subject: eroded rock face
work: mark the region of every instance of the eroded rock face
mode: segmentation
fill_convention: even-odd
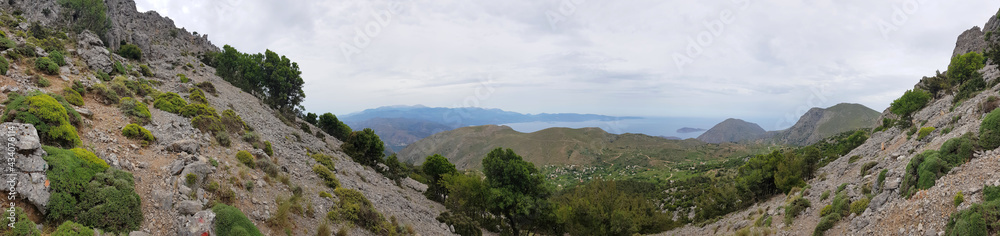
[[[970,52],[984,53],[988,45],[985,39],[985,35],[983,31],[977,26],[976,26],[962,33],[958,38],[952,57]]]
[[[31,204],[35,206],[40,212],[45,213],[47,204],[50,196],[47,180],[45,172],[49,167],[43,158],[46,154],[41,147],[40,140],[36,130],[33,125],[29,124],[13,123],[8,123],[0,124],[0,134],[2,134],[2,139],[0,143],[4,149],[2,161],[4,165],[8,165],[9,161],[14,161],[13,168],[5,168],[4,174],[13,172],[16,182],[16,189],[19,199],[25,199]],[[2,182],[9,183],[10,179],[4,178]],[[8,185],[3,185],[7,188],[11,187]]]
[[[110,58],[110,51],[104,47],[103,41],[95,34],[86,29],[79,35],[77,53],[86,63],[92,70],[102,71],[109,74],[112,70],[112,62]]]

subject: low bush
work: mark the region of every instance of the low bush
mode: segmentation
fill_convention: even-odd
[[[119,107],[122,112],[134,123],[141,124],[148,124],[151,120],[151,114],[146,104],[131,97],[123,97],[119,102]]]
[[[334,193],[340,200],[337,204],[335,209],[330,211],[327,216],[331,220],[346,220],[353,223],[374,233],[382,235],[395,235],[396,227],[392,226],[380,213],[375,210],[371,202],[359,192],[351,189],[337,188]]]
[[[2,57],[0,57],[0,75],[7,75],[7,73],[9,69],[10,64],[8,60],[6,58]]]
[[[130,139],[140,140],[143,146],[147,146],[153,143],[156,139],[151,133],[151,132],[143,127],[133,123],[125,126],[122,130],[122,135]]]
[[[76,106],[83,106],[84,102],[81,94],[75,90],[69,87],[63,89],[63,96],[67,101],[69,103]]]
[[[192,173],[188,173],[185,177],[185,181],[187,185],[187,186],[192,187],[196,184],[198,180],[198,176],[196,174]]]
[[[263,151],[269,156],[274,156],[272,146],[270,141],[265,141],[264,143],[264,147]]]
[[[194,87],[189,90],[189,94],[190,93],[188,97],[192,104],[196,103],[207,104],[208,104],[207,98],[205,96],[202,90],[196,87]]]
[[[929,188],[933,186],[937,178],[945,174],[950,168],[947,163],[939,159],[938,152],[934,150],[929,150],[913,157],[906,167],[903,179],[900,188],[901,195],[908,198],[919,190]]]
[[[334,197],[329,193],[325,191],[320,191],[318,195],[320,196],[318,197],[321,197],[331,199]]]
[[[852,164],[857,161],[861,159],[861,156],[859,155],[853,155],[855,156],[851,156],[848,161],[850,165],[851,164]]]
[[[879,174],[877,178],[877,183],[879,187],[879,189],[882,189],[886,176],[888,169],[883,169]]]
[[[1000,146],[1000,109],[989,112],[983,119],[979,131],[979,145],[984,149],[990,150],[995,149]]]
[[[340,187],[340,182],[336,176],[331,170],[326,167],[318,164],[313,166],[313,171],[323,179],[325,184],[329,187],[335,189]]]
[[[66,221],[59,225],[56,229],[51,235],[56,236],[90,236],[95,235],[93,229],[75,222],[71,221]]]
[[[187,102],[177,94],[170,92],[162,93],[157,96],[154,101],[154,107],[161,110],[172,113],[179,113],[187,104]]]
[[[922,139],[929,135],[929,134],[935,130],[935,127],[923,127],[922,129],[921,127],[918,133],[918,139]]]
[[[870,169],[875,167],[878,163],[877,161],[874,161],[866,163],[861,167],[860,172],[860,176],[865,176]]]
[[[150,77],[154,76],[154,74],[150,68],[147,65],[143,64],[144,65],[140,65],[140,71],[142,75],[146,77]]]
[[[180,78],[180,82],[182,83],[186,83],[190,82],[190,79],[183,74],[178,74],[176,75]]]
[[[825,200],[830,197],[830,192],[831,191],[828,190],[824,191],[821,195],[821,201]]]
[[[213,134],[225,130],[225,128],[217,116],[207,115],[200,115],[190,119],[193,126],[203,132],[209,133]]]
[[[120,47],[117,53],[123,57],[135,60],[140,60],[142,56],[142,51],[137,45],[131,44],[125,44]]]
[[[196,86],[205,92],[209,92],[208,93],[213,95],[214,96],[218,96],[218,93],[213,83],[212,83],[208,81],[205,81],[200,83],[196,84]]]
[[[99,158],[93,153],[85,149],[81,148],[74,148],[69,150],[78,158],[86,162],[90,166],[96,166],[96,170],[103,170],[111,167],[104,160]]]
[[[279,167],[270,161],[266,159],[262,158],[258,159],[257,159],[255,163],[257,168],[261,170],[269,176],[269,177],[273,178],[277,178],[280,171]]]
[[[215,138],[217,142],[219,142],[220,145],[224,147],[230,147],[232,143],[231,139],[228,133],[224,132],[219,132],[215,133]]]
[[[785,207],[785,217],[784,221],[786,225],[791,225],[795,217],[799,215],[803,211],[807,208],[811,206],[809,200],[801,197],[797,197]]]
[[[855,201],[850,204],[850,212],[854,214],[859,215],[864,212],[868,205],[870,200],[867,198],[862,198],[856,201]]]
[[[109,74],[99,70],[96,73],[95,71],[95,76],[102,81],[104,81],[106,82],[111,80],[111,78]]]
[[[50,58],[53,62],[59,66],[63,66],[67,65],[67,63],[63,54],[61,51],[54,51],[50,53],[49,54],[48,58]]]
[[[953,202],[956,207],[960,205],[964,202],[964,194],[960,190],[955,196],[953,200]]]
[[[46,57],[40,57],[42,58],[37,58],[35,61],[35,67],[37,70],[46,74],[53,75],[58,75],[59,73],[59,66],[53,61],[50,58]]]
[[[25,123],[29,123],[34,125],[42,139],[42,143],[58,145],[65,147],[73,147],[78,146],[81,142],[76,129],[71,123],[71,119],[79,119],[79,114],[72,110],[68,103],[64,105],[50,95],[38,92],[34,92],[26,95],[21,95],[14,93],[8,95],[8,99],[5,103],[7,109],[4,114],[3,121],[10,122],[16,120]]]
[[[48,219],[56,221],[72,217],[78,220],[82,225],[103,229],[114,232],[126,232],[136,230],[143,220],[141,209],[141,200],[134,190],[133,178],[130,173],[107,167],[105,162],[86,150],[80,149],[67,150],[48,146],[42,146],[48,154],[44,158],[50,167],[46,174],[51,183],[52,195],[49,202]]]
[[[961,165],[972,158],[975,150],[973,138],[971,133],[966,133],[965,135],[955,138],[953,138],[945,142],[939,149],[939,157],[948,163],[952,166]]]
[[[102,102],[109,105],[118,103],[120,99],[117,92],[109,88],[104,84],[96,84],[92,87],[96,94],[102,97]]]
[[[244,213],[237,208],[224,204],[217,204],[211,208],[216,215],[215,222],[215,232],[219,235],[242,235],[261,236],[263,235],[254,224],[254,223],[247,218]]]
[[[0,218],[0,222],[3,226],[0,230],[0,234],[6,235],[27,236],[39,236],[42,232],[37,228],[35,224],[28,216],[21,207],[15,207],[13,212],[6,211],[9,208],[4,208],[5,213],[10,214],[14,214],[16,217],[15,221],[11,222],[10,218],[6,217]],[[13,224],[13,227],[7,227],[11,224]]]
[[[204,116],[218,116],[214,108],[203,103],[192,103],[183,107],[180,111],[180,115],[187,117]]]
[[[226,109],[228,110],[223,111],[221,119],[222,124],[223,124],[228,132],[234,133],[238,133],[243,130],[247,126],[240,116],[236,114],[234,110],[230,109]],[[249,140],[247,141],[252,143],[257,141],[255,140],[252,142]]]
[[[247,151],[243,150],[241,150],[236,154],[236,158],[242,163],[251,168],[255,167],[255,160],[252,154]]]
[[[824,232],[830,229],[839,221],[842,216],[838,213],[834,213],[822,217],[813,232],[813,236],[820,236],[824,235]]]
[[[46,88],[50,86],[51,86],[51,82],[46,78],[40,75],[36,75],[33,77],[35,81],[37,86],[42,88]]]

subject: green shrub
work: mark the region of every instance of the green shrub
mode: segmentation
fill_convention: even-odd
[[[191,187],[192,187],[197,183],[198,177],[196,174],[192,173],[188,173],[185,177],[186,184]]]
[[[127,79],[126,77],[119,75],[114,78],[109,85],[109,87],[116,92],[119,96],[126,97],[131,97],[135,92],[135,90],[139,87],[135,81]]]
[[[104,160],[99,158],[93,153],[85,149],[81,148],[74,148],[69,150],[78,158],[86,162],[90,166],[94,166],[97,168],[94,170],[103,170],[111,167]]]
[[[67,65],[67,63],[64,56],[61,51],[54,51],[49,54],[48,58],[49,58],[55,63],[59,66],[63,66]]]
[[[0,75],[7,75],[7,73],[9,69],[9,62],[6,58],[2,57],[0,57]]]
[[[332,199],[333,196],[329,193],[325,191],[320,191],[318,195],[320,196],[318,197],[329,198],[327,199]]]
[[[111,78],[109,74],[99,70],[96,73],[95,71],[95,76],[102,81],[104,81],[106,82],[111,80]]]
[[[251,168],[254,168],[255,166],[254,158],[252,154],[251,155],[248,151],[242,150],[236,154],[236,158],[242,163]]]
[[[958,93],[957,91],[953,100],[953,104],[956,104],[966,99],[974,96],[978,92],[985,89],[986,85],[985,81],[979,72],[973,74],[972,78],[967,80],[959,86]]]
[[[218,116],[215,109],[212,107],[202,103],[192,103],[183,107],[180,111],[180,115],[187,117],[203,116]]]
[[[318,164],[313,166],[313,171],[322,178],[327,186],[335,189],[339,187],[340,183],[334,173],[326,167]]]
[[[843,183],[839,186],[838,187],[836,193],[840,193],[841,192],[845,189],[846,189],[846,188],[848,184],[847,183]]]
[[[265,143],[263,151],[269,156],[274,156],[272,147],[271,142],[265,140],[264,145]]]
[[[980,235],[984,236],[989,235],[987,224],[981,212],[981,207],[974,207],[969,209],[954,213],[949,220],[946,226],[946,235],[964,236],[973,235]]]
[[[261,158],[256,160],[256,167],[261,170],[265,173],[270,177],[274,178],[278,177],[279,171],[280,173],[280,168],[276,165],[270,161],[264,158]]]
[[[104,84],[96,84],[93,86],[93,90],[104,99],[101,100],[106,104],[115,104],[119,102],[119,97],[117,92],[109,88]]]
[[[964,196],[962,192],[963,191],[959,191],[955,196],[953,202],[956,207],[960,205],[964,202]]]
[[[191,122],[194,127],[202,131],[202,132],[213,133],[213,134],[225,130],[225,128],[217,116],[205,115],[200,115],[192,118]]]
[[[856,201],[855,201],[850,204],[850,212],[859,215],[864,212],[868,205],[870,200],[867,198],[862,198]]]
[[[214,96],[218,96],[217,91],[215,87],[212,83],[208,81],[204,81],[195,85],[202,90],[211,94]]]
[[[825,200],[830,197],[830,192],[831,191],[828,190],[824,191],[821,195],[821,201]]]
[[[388,223],[382,215],[374,209],[372,203],[359,192],[351,189],[337,188],[334,192],[340,200],[337,204],[336,209],[329,212],[327,217],[333,220],[347,220],[361,227],[373,232],[386,233],[390,235],[394,235],[395,227],[387,227]]]
[[[825,216],[833,212],[833,206],[831,205],[827,205],[822,208],[821,207],[820,213],[820,217]]]
[[[50,235],[57,236],[90,236],[94,235],[93,229],[75,222],[71,221],[65,221]]]
[[[900,192],[904,197],[908,198],[917,191],[923,189],[927,189],[934,186],[936,179],[946,174],[950,168],[947,163],[940,159],[937,151],[929,150],[912,158],[908,164],[900,188]]]
[[[141,50],[137,45],[131,44],[126,44],[121,46],[118,52],[118,54],[126,58],[137,60],[141,60],[142,55],[142,51]]]
[[[125,126],[122,130],[122,133],[125,137],[142,141],[142,146],[147,146],[153,143],[156,139],[151,133],[151,132],[143,127],[133,123]]]
[[[884,184],[884,180],[885,180],[888,169],[883,169],[879,174],[877,178],[877,183],[879,187],[880,191],[881,190]]]
[[[192,104],[196,103],[207,104],[208,104],[207,98],[205,96],[202,90],[196,87],[194,87],[189,90],[190,95],[188,97]]]
[[[43,143],[59,145],[65,147],[74,147],[79,145],[81,141],[74,126],[70,122],[72,118],[76,119],[76,116],[71,116],[71,114],[79,115],[79,114],[67,109],[68,104],[65,106],[51,96],[37,92],[26,95],[17,95],[12,93],[5,103],[7,109],[3,117],[4,121],[8,122],[16,120],[25,123],[29,123],[34,125],[42,139]]]
[[[3,38],[0,38],[0,50],[5,50],[15,48],[17,47],[17,45],[15,41],[9,39],[4,36]]]
[[[147,65],[143,64],[144,65],[140,65],[140,71],[142,75],[146,77],[150,77],[154,76],[154,74],[150,68]]]
[[[221,119],[222,124],[226,127],[226,130],[233,133],[237,133],[243,130],[246,125],[242,118],[238,115],[232,109],[228,109],[223,111]]]
[[[51,84],[51,82],[47,79],[44,77],[40,75],[35,75],[35,77],[34,78],[37,86],[43,88],[49,87]]]
[[[44,158],[51,168],[45,173],[51,182],[52,196],[49,203],[52,207],[47,216],[51,220],[58,220],[74,217],[83,225],[103,229],[114,232],[126,232],[136,230],[143,220],[141,209],[141,200],[134,190],[133,178],[130,173],[106,167],[106,163],[102,161],[95,161],[96,157],[83,149],[66,150],[48,146],[42,146],[48,154]]]
[[[936,129],[934,128],[936,127],[924,127],[920,129],[918,133],[918,139],[922,139],[927,136]]]
[[[832,213],[821,218],[819,222],[814,230],[813,235],[816,236],[820,236],[824,234],[824,232],[830,229],[839,221],[842,216],[837,213]]]
[[[877,165],[878,163],[877,161],[874,161],[866,163],[861,167],[860,172],[860,176],[865,176],[869,170]]]
[[[989,113],[983,118],[979,131],[979,145],[984,149],[991,150],[1000,147],[1000,109],[994,110]]]
[[[172,113],[179,113],[187,104],[187,102],[177,94],[170,92],[162,93],[157,96],[154,101],[154,107],[161,110]]]
[[[7,212],[8,207],[4,209],[6,214],[13,214],[17,217],[14,222],[10,222],[10,218],[6,217],[0,218],[0,223],[3,227],[0,230],[0,234],[6,235],[23,236],[40,236],[42,232],[38,229],[37,229],[35,224],[28,216],[21,207],[15,207],[14,212]],[[13,227],[7,227],[12,223],[13,223]]]
[[[225,204],[216,204],[211,210],[216,214],[215,223],[215,232],[219,235],[263,235],[255,225],[239,209]]]
[[[215,133],[215,138],[217,142],[219,142],[220,145],[224,147],[230,147],[231,143],[231,139],[228,133],[224,132],[219,132]]]
[[[861,159],[861,156],[859,155],[855,155],[850,157],[848,162],[850,163],[848,164],[852,164],[857,161]]]
[[[950,139],[943,144],[939,150],[939,155],[941,159],[953,166],[961,165],[972,158],[974,153],[975,148],[972,140],[973,138],[971,133],[966,133],[965,135],[955,138]]]
[[[992,201],[1000,199],[1000,186],[984,186],[983,191],[983,196],[984,202],[988,201]]]
[[[906,91],[902,97],[893,101],[890,107],[890,111],[895,114],[905,117],[909,117],[911,113],[912,113],[921,109],[929,102],[931,98],[931,94],[922,90],[916,89]]]
[[[785,207],[785,217],[784,221],[786,225],[791,225],[795,217],[799,215],[803,211],[807,208],[811,206],[810,202],[806,199],[801,197],[797,197]]]
[[[65,88],[64,87],[63,94],[64,98],[68,101],[67,102],[76,106],[83,106],[84,102],[81,94],[75,90],[69,87]]]
[[[139,124],[148,124],[151,120],[151,114],[146,105],[146,104],[130,97],[125,97],[120,100],[119,105],[120,110],[133,122]]]
[[[59,73],[59,66],[49,58],[47,57],[40,57],[42,58],[37,58],[35,61],[35,68],[39,71],[43,72],[50,75],[58,75]]]
[[[186,83],[190,82],[190,79],[183,74],[178,73],[180,74],[178,74],[176,75],[180,78],[180,82],[182,83]]]
[[[977,52],[970,52],[965,54],[953,57],[948,67],[947,75],[952,84],[956,85],[964,83],[968,80],[971,79],[978,70],[984,67],[985,58]]]

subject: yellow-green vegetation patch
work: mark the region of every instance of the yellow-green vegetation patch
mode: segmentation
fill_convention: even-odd
[[[12,222],[10,218],[6,217],[0,218],[0,223],[4,226],[0,228],[0,234],[5,235],[19,235],[32,236],[41,235],[41,231],[37,229],[35,224],[28,216],[21,207],[15,207],[14,212],[7,212],[15,215],[16,219]],[[13,223],[13,227],[9,227],[7,226]]]
[[[75,154],[75,156],[91,164],[91,165],[99,167],[101,170],[111,167],[104,160],[99,158],[93,153],[88,150],[81,148],[74,148],[70,150]]]
[[[370,201],[361,193],[353,189],[337,188],[333,192],[340,200],[334,209],[327,213],[327,218],[333,221],[345,220],[355,224],[371,232],[375,232],[386,235],[396,235],[396,227],[386,220],[384,216],[375,209]]]
[[[230,109],[226,109],[222,114],[221,121],[228,131],[234,133],[238,133],[243,130],[247,126],[240,116],[236,114],[234,110]]]
[[[137,230],[143,219],[141,208],[141,200],[134,190],[134,183],[132,174],[118,169],[108,168],[97,161],[84,150],[67,150],[49,146],[42,146],[47,154],[44,158],[50,167],[46,174],[51,183],[52,194],[47,207],[48,212],[46,216],[50,221],[58,222],[63,220],[74,219],[83,225],[113,232],[126,232]],[[83,157],[76,154],[82,153]]]
[[[72,221],[65,221],[55,229],[57,230],[50,235],[57,236],[90,236],[94,235],[94,231],[89,227],[83,225]]]
[[[70,122],[70,118],[78,119],[79,114],[71,109],[68,104],[64,105],[48,94],[43,94],[39,92],[33,92],[27,95],[20,95],[13,92],[5,103],[7,109],[3,117],[4,122],[17,121],[33,124],[36,128],[42,139],[43,143],[59,145],[65,147],[73,147],[78,146],[81,142],[76,129]]]
[[[130,139],[140,140],[143,146],[147,146],[155,141],[156,139],[151,133],[151,132],[143,127],[133,123],[125,126],[122,130],[122,135]]]
[[[131,97],[125,97],[120,100],[119,105],[120,110],[133,122],[139,124],[148,124],[151,120],[151,114],[146,104]]]
[[[71,104],[77,106],[83,106],[84,102],[81,94],[77,91],[69,87],[65,88],[64,87],[63,94],[64,98]]]
[[[213,116],[217,117],[218,116],[215,109],[207,104],[201,103],[192,103],[183,107],[180,111],[180,115],[185,117],[206,116]]]
[[[327,186],[332,188],[336,188],[340,187],[340,182],[332,171],[325,166],[319,164],[313,165],[313,171],[322,178]]]
[[[194,87],[189,90],[189,99],[191,103],[195,103],[208,104],[207,98],[205,96],[202,90],[197,87]]]
[[[255,166],[255,159],[251,153],[245,150],[241,150],[236,154],[236,158],[242,163],[249,167],[254,168]]]
[[[952,214],[948,220],[946,227],[945,234],[950,236],[957,235],[990,235],[991,232],[997,232],[1000,228],[1000,211],[1000,187],[996,186],[983,186],[983,202],[974,204],[966,209]],[[959,205],[956,194],[956,205]]]
[[[162,93],[157,96],[154,101],[154,107],[161,110],[172,113],[179,113],[183,107],[187,106],[187,102],[177,94],[172,92],[165,92],[167,93]]]
[[[103,83],[101,84],[96,84],[92,86],[92,90],[98,95],[102,98],[102,102],[107,105],[119,103],[118,102],[120,98],[117,92],[108,87]]]
[[[934,127],[924,127],[920,129],[918,133],[918,139],[922,139],[927,136],[937,128]]]
[[[220,120],[218,116],[208,115],[200,115],[191,119],[192,126],[198,129],[203,132],[211,133],[213,134],[225,130],[225,127]]]
[[[186,83],[190,82],[190,79],[185,75],[180,73],[176,75],[179,77],[181,83]]]
[[[49,58],[47,57],[40,57],[35,60],[35,69],[46,74],[53,75],[58,75],[59,73],[59,66]]]
[[[212,211],[216,214],[215,223],[215,232],[219,235],[237,235],[264,236],[254,224],[254,223],[247,218],[244,213],[237,208],[224,204],[219,203],[212,207]]]

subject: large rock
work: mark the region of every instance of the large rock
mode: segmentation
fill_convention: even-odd
[[[112,62],[110,58],[111,54],[104,46],[104,44],[100,37],[88,30],[86,30],[79,35],[78,48],[76,51],[79,56],[84,60],[91,69],[101,71],[109,74],[112,70]]]
[[[213,173],[215,170],[214,168],[206,163],[202,162],[196,162],[186,165],[181,173],[179,179],[184,180],[188,174],[196,174],[197,178],[196,184],[202,184],[209,174]]]
[[[200,202],[192,200],[187,200],[179,202],[176,206],[178,212],[184,215],[192,215],[196,213],[201,210],[203,206]]]
[[[48,182],[45,172],[48,168],[47,162],[42,158],[47,154],[41,147],[37,131],[32,124],[11,123],[2,123],[0,127],[3,136],[0,140],[0,144],[4,147],[9,147],[16,150],[7,149],[14,152],[3,152],[3,158],[0,158],[4,165],[8,165],[10,160],[14,161],[13,166],[14,179],[16,179],[16,191],[20,199],[25,199],[44,214],[50,195],[48,186]]]
[[[981,54],[985,52],[985,51],[988,46],[985,40],[984,32],[977,26],[974,27],[964,32],[958,37],[954,51],[952,57],[970,52],[977,52]]]
[[[181,140],[175,141],[169,144],[166,148],[168,151],[177,152],[185,152],[191,154],[196,154],[200,148],[200,143],[194,140],[190,139],[183,139]]]

